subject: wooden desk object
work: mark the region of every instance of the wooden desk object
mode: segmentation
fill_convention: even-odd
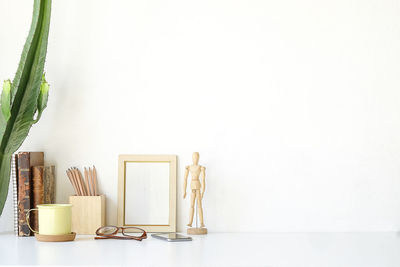
[[[193,164],[185,167],[185,171],[184,180],[184,194],[183,198],[186,198],[187,182],[189,174],[190,172],[191,176],[190,189],[191,189],[190,196],[190,211],[188,227],[187,234],[194,235],[202,235],[207,234],[207,229],[204,224],[203,213],[202,200],[204,195],[205,189],[205,167],[198,164],[199,162],[199,157],[200,157],[198,152],[194,152],[192,156]],[[196,206],[196,218],[195,227],[192,227],[195,209]],[[198,216],[200,220],[200,228],[197,225]]]
[[[69,201],[72,205],[72,232],[76,232],[78,234],[95,234],[96,230],[100,227],[105,225],[105,198],[104,194],[99,196],[70,196]]]

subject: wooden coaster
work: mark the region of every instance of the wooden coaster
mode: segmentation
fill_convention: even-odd
[[[64,242],[73,241],[75,238],[76,234],[75,232],[71,232],[73,233],[62,235],[43,235],[35,233],[35,236],[38,241],[45,242]]]
[[[207,234],[207,228],[188,228],[187,230],[187,234],[194,235],[202,235]]]

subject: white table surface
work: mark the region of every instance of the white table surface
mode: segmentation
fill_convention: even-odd
[[[121,240],[94,240],[92,236],[78,236],[74,242],[54,243],[37,242],[34,237],[16,237],[10,233],[0,233],[0,265],[79,265],[84,266],[93,265],[138,266],[266,266],[281,267],[285,266],[302,267],[327,267],[331,266],[340,267],[400,267],[400,233],[387,233],[242,233],[212,233],[205,236],[193,236],[194,240],[190,242],[171,243],[149,237],[142,242]]]

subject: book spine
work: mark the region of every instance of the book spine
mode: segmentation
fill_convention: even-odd
[[[55,202],[55,166],[45,166],[44,169],[43,181],[44,185],[44,203],[47,204],[54,204]]]
[[[18,172],[17,165],[18,158],[17,154],[13,154],[12,156],[11,163],[11,176],[13,191],[12,199],[13,199],[14,222],[14,232],[18,237],[18,185],[17,181],[18,177],[17,172]]]
[[[32,195],[33,199],[32,204],[33,202],[33,207],[35,208],[40,204],[44,204],[44,192],[43,173],[44,167],[42,166],[33,166],[32,169],[32,177],[33,191],[32,189],[33,194]],[[31,225],[33,229],[38,229],[38,212],[33,210],[31,214],[32,218],[32,225]]]
[[[18,236],[30,236],[31,232],[27,224],[26,219],[26,213],[31,207],[31,198],[30,194],[31,192],[30,171],[29,152],[19,152],[18,155],[18,223]]]

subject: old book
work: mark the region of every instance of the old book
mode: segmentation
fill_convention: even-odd
[[[54,204],[55,202],[55,166],[45,166],[44,169],[43,181],[44,185],[44,203],[47,204]]]
[[[31,208],[30,199],[30,189],[31,185],[30,181],[29,153],[27,152],[19,152],[18,155],[18,213],[19,215],[18,222],[19,220],[18,229],[19,236],[30,236],[31,232],[26,222],[25,217],[26,212]]]
[[[18,230],[19,236],[29,236],[33,234],[30,230],[27,224],[26,219],[26,214],[29,209],[33,208],[32,188],[33,186],[32,182],[32,178],[31,167],[36,166],[44,165],[44,152],[19,152],[18,155],[18,223]],[[32,224],[32,216],[30,222]]]
[[[32,185],[33,183],[32,198],[33,196],[32,206],[36,208],[38,204],[44,204],[44,175],[43,177],[44,166],[33,166],[31,170],[32,172]],[[31,225],[33,229],[38,229],[38,215],[37,211],[32,211],[32,223]]]
[[[12,155],[11,166],[11,176],[13,191],[13,196],[12,194],[13,201],[14,221],[14,232],[18,237],[18,181],[17,183],[18,175],[18,170],[17,165],[18,157],[17,153]]]

